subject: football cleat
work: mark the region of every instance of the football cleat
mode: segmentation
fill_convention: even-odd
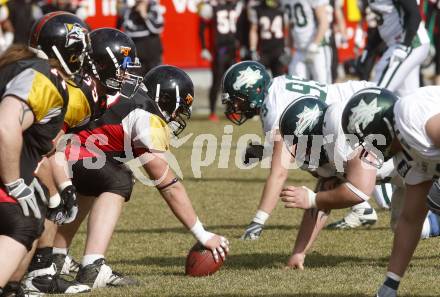
[[[50,267],[42,269],[35,270],[28,273],[23,282],[24,290],[26,296],[40,296],[43,294],[73,294],[89,292],[91,290],[89,286],[79,283],[76,281],[68,281],[60,277],[56,272],[56,267],[54,263]]]
[[[376,211],[372,208],[365,208],[363,209],[358,209],[352,210],[342,219],[326,226],[326,229],[353,229],[358,227],[363,226],[369,227],[373,225],[377,222],[377,216]]]
[[[247,226],[247,227],[244,233],[241,237],[242,240],[255,240],[259,239],[263,230],[264,226],[263,224],[257,223],[253,221]]]
[[[53,254],[53,262],[56,266],[57,273],[63,275],[70,275],[72,272],[73,274],[77,273],[81,265],[68,255],[58,254]]]
[[[93,288],[101,288],[109,286],[132,286],[139,285],[139,282],[135,279],[128,277],[116,272],[112,271],[111,267],[105,264],[105,259],[102,258],[97,260],[93,263],[85,266],[81,266],[77,274],[76,279],[80,283],[88,285]]]

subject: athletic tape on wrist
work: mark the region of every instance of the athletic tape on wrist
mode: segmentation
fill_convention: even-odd
[[[315,208],[317,207],[316,202],[316,193],[314,192],[310,189],[304,186],[301,187],[305,189],[306,191],[307,189],[308,196],[308,200],[310,207],[311,208]]]
[[[370,198],[369,196],[360,190],[352,184],[348,182],[344,183],[350,191],[354,193],[357,196],[364,201],[368,201]]]
[[[196,222],[190,230],[198,241],[204,245],[212,237],[212,233],[206,231],[203,226],[198,217],[197,216]]]
[[[72,185],[72,183],[69,179],[68,181],[62,182],[58,187],[59,190],[62,191],[67,187]]]

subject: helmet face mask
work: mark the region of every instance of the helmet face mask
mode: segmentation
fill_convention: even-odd
[[[228,119],[235,124],[240,125],[244,123],[248,119],[259,114],[270,85],[271,79],[264,66],[258,62],[252,61],[244,61],[232,65],[226,72],[222,81],[222,104],[226,106],[225,114]]]

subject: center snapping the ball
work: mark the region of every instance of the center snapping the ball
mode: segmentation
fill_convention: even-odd
[[[216,263],[213,254],[211,250],[207,249],[202,245],[200,243],[196,243],[190,250],[186,260],[185,273],[187,275],[195,277],[208,276],[213,274],[218,271],[223,264],[223,260],[219,254],[219,261]]]

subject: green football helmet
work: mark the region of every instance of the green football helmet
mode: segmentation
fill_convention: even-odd
[[[247,119],[251,118],[259,113],[264,100],[266,96],[271,82],[271,78],[263,65],[254,61],[244,61],[232,65],[226,72],[222,81],[222,104],[226,105],[225,116],[235,124],[240,125],[244,123]]]
[[[394,113],[393,109],[398,97],[391,92],[385,89],[376,87],[372,87],[361,90],[353,95],[345,107],[342,116],[341,123],[345,134],[357,136],[359,143],[357,144],[363,146],[365,154],[362,154],[362,159],[366,162],[378,168],[380,168],[384,162],[392,157],[391,148],[391,144],[395,136],[394,127]],[[374,160],[365,158],[370,154]],[[376,138],[382,134],[382,139]]]
[[[317,97],[306,95],[296,100],[289,104],[280,117],[279,127],[280,133],[288,149],[297,162],[306,165],[311,165],[318,166],[327,163],[328,159],[324,149],[321,143],[314,142],[314,136],[322,136],[323,132],[324,118],[328,105]]]

